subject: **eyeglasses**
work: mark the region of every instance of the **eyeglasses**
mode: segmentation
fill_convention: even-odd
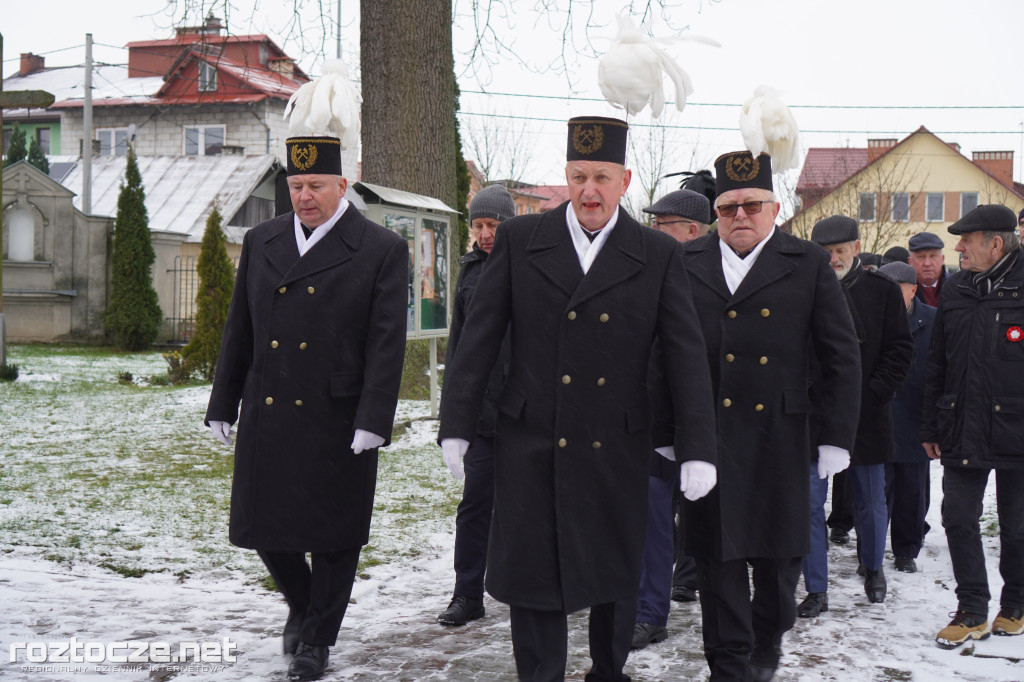
[[[738,204],[737,203],[720,205],[716,207],[720,216],[727,217],[734,217],[737,213],[738,208],[742,208],[746,215],[751,215],[761,213],[764,203],[774,203],[770,200],[765,200],[761,201],[749,201]]]

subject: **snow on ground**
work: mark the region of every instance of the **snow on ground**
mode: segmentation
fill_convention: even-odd
[[[278,595],[265,589],[263,568],[252,552],[230,547],[225,537],[231,453],[210,438],[201,423],[209,388],[150,386],[146,378],[166,370],[158,353],[113,355],[68,348],[13,347],[10,355],[23,369],[18,383],[0,385],[0,679],[25,681],[102,677],[108,680],[283,680],[288,661],[280,652],[280,630],[288,610]],[[487,598],[488,617],[462,628],[444,628],[433,621],[451,597],[454,514],[462,488],[448,476],[435,443],[436,425],[425,402],[403,402],[398,410],[402,434],[382,455],[370,546],[364,550],[352,601],[325,680],[515,680],[506,607]],[[1024,680],[1024,638],[992,638],[951,651],[940,650],[932,641],[955,607],[954,583],[938,515],[942,479],[938,465],[933,467],[932,528],[914,574],[896,573],[887,559],[889,598],[880,605],[866,603],[852,546],[830,546],[830,611],[815,620],[800,620],[786,638],[778,680]],[[236,661],[223,664],[147,664],[135,671],[131,665],[63,664],[63,671],[28,662],[22,649],[12,663],[9,654],[13,642],[69,642],[72,636],[80,642],[234,642]],[[631,654],[626,671],[638,681],[706,679],[697,604],[673,604],[668,640]],[[581,680],[588,667],[585,612],[570,617],[569,679]],[[998,536],[986,537],[994,618],[1001,582],[997,569]],[[132,371],[136,384],[117,384],[117,373]],[[985,524],[989,525],[995,503],[990,485]]]

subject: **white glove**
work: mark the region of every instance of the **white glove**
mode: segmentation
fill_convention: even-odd
[[[231,426],[228,422],[209,420],[209,426],[214,437],[227,446],[231,446],[233,442],[231,438]]]
[[[694,501],[703,497],[717,484],[717,470],[714,464],[699,460],[691,460],[683,463],[680,468],[680,489],[686,499]]]
[[[663,457],[671,461],[675,461],[674,446],[665,446],[663,447],[654,448],[656,452]]]
[[[819,455],[818,462],[818,469],[819,477],[823,479],[840,472],[848,468],[850,464],[850,455],[848,451],[837,446],[825,445],[818,445],[818,451]]]
[[[359,429],[354,430],[354,436],[351,447],[354,454],[359,454],[366,450],[376,449],[385,443],[385,439],[371,432]]]
[[[459,438],[446,438],[441,440],[441,445],[444,462],[454,477],[461,480],[465,477],[462,460],[468,449],[469,443],[467,440]]]

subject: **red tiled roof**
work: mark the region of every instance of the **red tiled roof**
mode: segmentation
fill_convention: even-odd
[[[797,194],[808,192],[833,189],[867,165],[869,151],[865,148],[809,148],[796,188]]]
[[[532,194],[546,195],[550,198],[540,204],[540,210],[544,211],[552,209],[569,200],[569,191],[567,186],[563,185],[547,185],[543,186],[535,186],[530,189]]]

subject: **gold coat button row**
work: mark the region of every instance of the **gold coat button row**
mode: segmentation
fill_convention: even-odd
[[[280,343],[276,340],[272,340],[270,346],[271,344],[271,348],[278,348],[279,344]]]
[[[765,356],[761,356],[758,362],[762,365],[766,365],[769,359]]]
[[[295,405],[298,407],[302,407],[303,405],[303,401],[300,399],[295,401]]]
[[[731,399],[727,398],[726,397],[723,401],[723,406],[725,407],[729,407],[733,404],[732,403]]]
[[[761,316],[767,318],[770,314],[770,310],[766,308],[763,308],[760,312]]]
[[[729,310],[727,314],[730,319],[733,319],[737,317],[737,312],[734,310]]]
[[[599,318],[602,323],[604,323],[608,322],[610,318],[608,314],[606,313],[602,313]]]
[[[734,355],[730,353],[731,354],[726,354],[725,358],[726,362],[731,363],[735,360],[735,356]]]
[[[574,311],[570,311],[567,315],[568,319],[571,320],[575,320],[578,314]]]
[[[301,350],[305,350],[308,348],[308,344],[305,342],[301,342],[299,345],[299,349]]]
[[[563,448],[567,446],[567,442],[565,438],[560,438],[558,442],[559,447]]]
[[[763,411],[764,407],[764,405],[762,404],[756,404],[754,409],[758,412]]]
[[[312,295],[313,294],[315,293],[315,289],[313,286],[309,286],[307,289],[307,293]]]
[[[571,377],[568,375],[564,375],[561,379],[562,383],[566,385],[570,384],[571,382]]]
[[[278,289],[279,294],[280,293],[283,294],[287,291],[287,287],[285,286],[283,286]]]
[[[266,405],[268,405],[268,406],[273,404],[274,400],[273,398],[268,396],[265,400]]]

